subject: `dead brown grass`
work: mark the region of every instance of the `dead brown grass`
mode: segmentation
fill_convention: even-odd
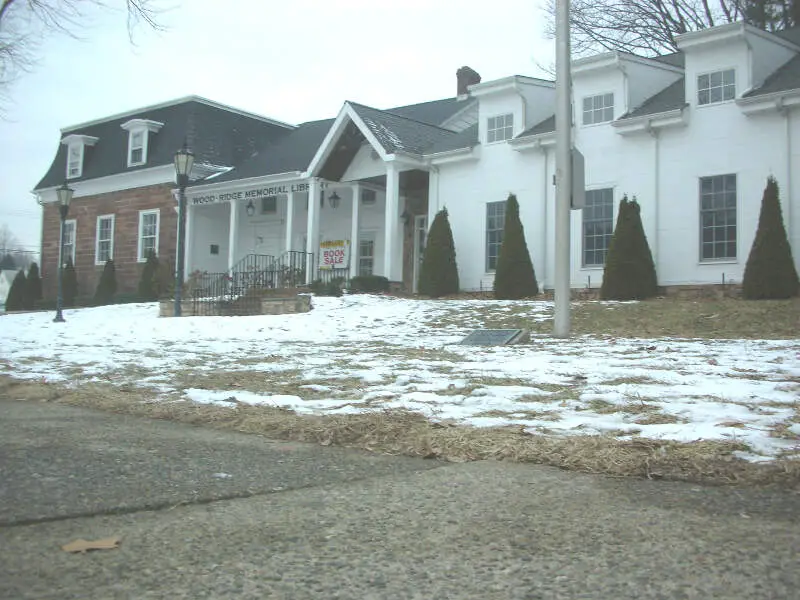
[[[784,460],[764,465],[746,463],[732,456],[732,451],[748,449],[742,443],[709,441],[684,444],[642,439],[618,440],[611,436],[584,436],[552,437],[527,433],[520,427],[493,428],[483,429],[431,423],[419,414],[403,411],[378,411],[361,415],[300,416],[291,411],[272,407],[256,407],[242,404],[229,408],[184,402],[158,402],[144,392],[133,388],[123,391],[109,384],[86,384],[70,389],[47,383],[18,381],[0,374],[0,394],[15,400],[48,401],[152,418],[165,419],[248,433],[255,433],[281,439],[357,448],[386,454],[436,458],[455,462],[477,460],[508,460],[549,465],[564,469],[622,477],[627,476],[681,480],[722,484],[765,484],[800,485],[800,461]]]
[[[800,328],[800,298],[770,301],[751,301],[731,298],[690,300],[673,298],[658,298],[636,303],[610,306],[599,302],[585,302],[573,303],[572,318],[572,329],[575,334],[590,334],[620,337],[677,337],[723,339],[795,339]],[[551,333],[553,323],[547,322],[527,322],[524,326],[538,333]]]

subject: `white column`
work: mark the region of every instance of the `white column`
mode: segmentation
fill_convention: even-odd
[[[352,203],[351,226],[350,249],[350,276],[355,278],[358,274],[358,262],[360,217],[360,187],[358,183],[352,185]]]
[[[306,252],[309,253],[307,264],[306,279],[307,284],[311,283],[316,277],[315,267],[318,261],[317,255],[319,251],[319,215],[320,209],[319,202],[319,198],[321,186],[318,178],[310,178],[309,183]]]
[[[228,256],[228,271],[232,272],[237,256],[237,248],[239,224],[240,208],[239,210],[240,203],[236,201],[231,201],[230,206],[229,233]]]
[[[190,275],[194,250],[194,237],[193,224],[195,209],[187,201],[186,210],[185,246],[184,253],[184,274],[186,278]]]
[[[293,250],[292,245],[293,236],[294,204],[294,200],[295,192],[290,191],[287,198],[286,228],[285,239],[285,248],[286,252]]]
[[[390,162],[387,166],[384,247],[384,275],[391,281],[400,281],[401,277],[400,258],[397,254],[397,249],[399,237],[399,172],[395,164]]]

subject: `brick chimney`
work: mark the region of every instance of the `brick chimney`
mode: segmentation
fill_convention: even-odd
[[[481,81],[481,76],[474,70],[466,65],[457,70],[456,74],[457,76],[457,96],[464,96],[468,94],[468,86],[482,82]]]

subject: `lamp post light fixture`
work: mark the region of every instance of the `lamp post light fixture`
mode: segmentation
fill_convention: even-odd
[[[174,160],[176,175],[176,181],[179,192],[178,227],[178,234],[176,251],[177,257],[174,299],[174,316],[178,317],[182,316],[181,295],[181,290],[184,278],[185,231],[186,225],[186,201],[185,192],[194,161],[194,154],[186,148],[185,142],[183,148],[175,153]]]
[[[66,182],[56,189],[60,216],[60,238],[58,258],[59,264],[57,282],[57,291],[56,314],[53,322],[65,322],[62,312],[63,306],[63,274],[64,264],[63,255],[65,228],[65,223],[74,190],[68,187]]]
[[[246,206],[246,213],[248,217],[250,217],[254,216],[255,212],[255,206],[252,199],[251,199]]]

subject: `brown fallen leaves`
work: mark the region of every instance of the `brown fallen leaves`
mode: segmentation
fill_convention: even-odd
[[[62,546],[63,551],[74,553],[84,553],[90,550],[108,550],[118,548],[121,538],[117,537],[110,537],[91,541],[80,539],[76,540]]]

